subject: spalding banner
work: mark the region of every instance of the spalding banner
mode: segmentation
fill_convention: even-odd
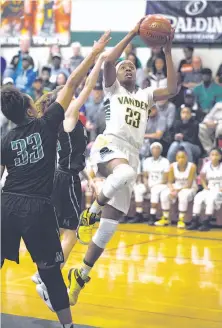
[[[161,14],[165,16],[170,20],[173,27],[175,27],[175,34],[174,43],[193,43],[206,44],[213,43],[222,44],[222,0],[216,1],[201,0],[183,1],[158,1],[148,0],[146,7],[146,14]]]

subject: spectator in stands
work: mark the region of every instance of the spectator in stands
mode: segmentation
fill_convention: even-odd
[[[1,56],[0,57],[0,63],[1,75],[0,79],[1,77],[1,81],[2,83],[2,78],[6,69],[7,64],[5,58]]]
[[[61,49],[59,45],[55,44],[56,45],[52,45],[49,50],[49,55],[48,62],[47,64],[51,66],[53,65],[53,55],[56,54],[60,54],[62,58],[62,56]]]
[[[207,68],[203,68],[202,73],[203,83],[202,83],[194,88],[194,94],[196,98],[198,105],[203,112],[207,114],[212,108],[215,104],[216,103],[222,101],[222,87],[215,83],[212,79],[212,73],[211,69]]]
[[[188,71],[183,73],[182,74],[183,85],[188,88],[191,89],[192,89],[202,82],[202,63],[201,58],[197,56],[193,56],[192,61],[192,71]]]
[[[147,71],[147,73],[153,73],[153,69],[154,63],[157,57],[162,57],[165,61],[165,55],[161,47],[152,47],[151,50],[151,56],[148,60],[146,65]]]
[[[183,146],[186,151],[188,158],[188,162],[195,162],[200,157],[201,153],[201,149],[200,149],[198,136],[199,130],[199,125],[197,121],[192,117],[192,111],[190,107],[184,107],[181,111],[181,116],[180,120],[176,120],[176,121],[173,127],[173,136],[175,141],[172,143],[168,151],[167,157],[171,164],[175,161],[176,154],[179,148]]]
[[[135,65],[136,69],[136,82],[139,87],[142,87],[143,82],[145,78],[145,74],[142,68],[140,67],[139,62],[137,56],[133,53],[129,53],[126,58],[127,59],[129,60]]]
[[[192,60],[194,49],[193,47],[187,46],[189,47],[185,47],[184,50],[185,59],[183,59],[181,60],[178,68],[178,72],[182,75],[186,72],[191,72],[193,68],[192,65]]]
[[[217,71],[216,76],[216,80],[215,78],[216,83],[220,84],[222,87],[222,63],[221,63]]]
[[[178,206],[179,214],[177,226],[179,228],[185,228],[185,222],[184,224],[185,215],[187,211],[189,202],[192,201],[197,191],[196,176],[196,165],[188,161],[188,157],[186,152],[182,146],[178,151],[176,155],[176,162],[172,163],[170,167],[168,179],[168,187],[161,194],[161,207],[163,212],[163,216],[160,220],[155,222],[155,226],[164,226],[170,224],[170,210],[171,204],[174,204],[178,199]]]
[[[179,112],[179,108],[185,103],[185,93],[187,89],[185,86],[183,86],[181,78],[181,76],[178,72],[177,76],[178,80],[177,85],[178,83],[178,93],[174,97],[169,100],[175,105],[177,112]]]
[[[125,60],[131,52],[132,53],[134,54],[137,55],[136,46],[134,44],[130,43],[126,46],[126,47],[124,51],[124,56],[119,59],[119,61]],[[139,58],[136,55],[137,59],[137,63],[139,68],[142,68],[142,64]]]
[[[31,97],[32,93],[32,85],[35,80],[37,76],[37,73],[35,69],[33,69],[32,62],[32,58],[28,55],[23,55],[22,60],[22,70],[17,73],[15,73],[14,78],[15,86],[21,91],[30,95]]]
[[[171,128],[174,122],[176,114],[176,108],[174,104],[168,100],[163,100],[156,102],[156,103],[159,115],[164,118],[166,122],[166,126],[168,130]]]
[[[86,103],[86,114],[87,120],[86,127],[89,132],[90,137],[89,138],[90,142],[95,140],[98,134],[100,134],[104,131],[105,127],[105,112],[103,102],[103,89],[101,84],[97,82],[97,84],[92,92],[92,97],[90,97],[90,101]]]
[[[71,71],[74,71],[78,65],[82,63],[81,62],[85,59],[84,58],[81,53],[81,44],[79,42],[75,42],[71,44],[72,52],[73,50],[73,55],[70,59],[69,66]]]
[[[141,88],[144,89],[150,87],[151,85],[150,79],[147,77],[143,80]]]
[[[43,66],[41,73],[41,78],[43,82],[43,92],[44,94],[49,92],[53,90],[54,88],[54,84],[50,82],[51,70],[51,68],[47,66]]]
[[[34,101],[38,100],[41,96],[42,98],[43,92],[43,81],[39,76],[38,79],[37,77],[33,83],[33,97]]]
[[[166,79],[167,74],[166,67],[166,63],[164,58],[160,56],[159,56],[154,60],[152,73],[148,74],[150,75],[148,76],[151,82],[151,87],[156,88],[166,87],[167,83],[167,77]]]
[[[4,73],[4,78],[11,77],[9,78],[13,78],[15,74],[19,60],[19,55],[17,55],[13,56],[13,57],[10,64],[6,69]]]
[[[20,49],[18,53],[18,58],[19,56],[18,62],[16,68],[16,72],[17,76],[22,70],[23,72],[23,58],[25,55],[25,57],[29,56],[30,66],[30,68],[34,68],[34,61],[32,57],[31,57],[29,53],[31,42],[30,38],[28,37],[22,37],[20,41]]]
[[[160,141],[166,129],[167,129],[166,121],[165,117],[160,115],[157,109],[156,105],[154,105],[151,109],[150,115],[147,124],[143,145],[140,151],[140,154],[141,158],[145,158],[149,156],[150,154],[150,146],[153,142],[158,141]]]
[[[186,89],[184,95],[184,103],[179,107],[181,108],[177,109],[176,115],[176,119],[180,119],[180,115],[181,111],[184,107],[188,107],[191,108],[192,112],[192,116],[199,122],[201,122],[203,118],[203,112],[200,110],[199,109],[197,103],[196,103],[194,94],[192,90],[188,89]]]
[[[57,53],[56,54],[52,54],[52,65],[50,81],[52,83],[56,83],[56,79],[58,74],[63,73],[68,77],[69,75],[69,73],[67,69],[61,67],[62,58],[61,54]]]
[[[3,79],[2,85],[5,86],[3,85],[12,86],[14,85],[14,81],[13,80],[11,77],[7,77]]]
[[[203,147],[207,154],[208,154],[215,144],[216,138],[222,136],[222,101],[215,104],[215,105],[212,109],[205,117],[203,121],[199,126],[199,138]]]
[[[194,199],[193,212],[192,220],[191,221],[186,230],[192,230],[199,229],[199,231],[206,231],[210,230],[210,221],[213,217],[215,210],[220,208],[222,204],[222,154],[221,150],[217,148],[213,148],[210,153],[210,161],[205,164],[202,169],[200,174],[203,190],[196,195]],[[200,224],[200,218],[202,207],[202,205],[205,205],[205,211],[206,219]]]
[[[157,209],[160,199],[160,194],[167,186],[169,167],[169,161],[165,158],[161,156],[162,150],[163,150],[162,146],[159,142],[154,142],[150,146],[152,157],[147,158],[143,163],[143,181],[138,183],[134,187],[134,192],[136,207],[136,215],[135,220],[129,222],[134,223],[143,221],[143,202],[145,197],[150,195],[150,201],[151,205],[150,210],[150,215],[149,219],[148,224],[153,225],[156,220]]]
[[[55,88],[57,88],[57,87],[65,85],[68,78],[68,77],[65,73],[61,72],[57,75],[56,79]]]

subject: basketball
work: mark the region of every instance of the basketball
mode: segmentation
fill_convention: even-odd
[[[161,46],[165,45],[167,41],[167,37],[170,36],[171,32],[171,26],[170,21],[163,16],[159,15],[148,15],[142,22],[140,26],[139,33],[140,36],[144,43],[148,45],[149,46]]]

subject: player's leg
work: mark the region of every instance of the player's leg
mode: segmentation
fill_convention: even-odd
[[[19,208],[21,204],[18,196],[5,193],[2,193],[1,198],[1,269],[4,264],[4,260],[7,259],[19,263],[19,251],[21,236],[20,222],[21,218],[19,216]]]
[[[144,195],[146,192],[147,191],[145,185],[142,183],[139,183],[135,184],[133,189],[134,191],[134,196],[136,209],[136,213],[135,222],[139,222],[143,221],[143,207]]]
[[[61,266],[62,269],[66,263],[71,252],[77,241],[76,232],[76,230],[65,229],[61,229],[63,230],[62,236],[62,240],[61,243],[64,256],[64,261]]]
[[[166,185],[160,184],[161,185],[156,185],[151,188],[150,191],[150,204],[151,202],[150,210],[150,214],[149,225],[154,225],[154,224],[157,220],[156,213],[157,215],[157,209],[160,199],[160,194],[164,191],[162,190],[166,189]]]
[[[162,212],[163,212],[163,215],[160,220],[156,221],[155,224],[157,226],[164,226],[169,224],[169,220],[170,202],[170,190],[171,189],[167,188],[162,191],[160,196]]]
[[[209,192],[208,190],[204,190],[200,192],[196,194],[196,195],[194,198],[193,210],[192,219],[187,228],[187,230],[195,230],[199,227],[199,223],[202,206],[202,204],[206,203],[207,196],[208,198],[209,196]]]
[[[90,242],[92,234],[92,230],[90,230],[90,226],[95,223],[95,219],[98,214],[102,209],[104,205],[108,203],[111,198],[122,188],[131,184],[131,182],[135,180],[137,175],[136,171],[131,167],[126,159],[121,159],[117,158],[109,161],[109,162],[98,164],[99,171],[103,177],[107,177],[103,184],[102,189],[97,198],[93,203],[89,210],[84,210],[80,218],[80,224],[78,230],[78,237],[80,241],[84,244],[88,244]]]
[[[205,201],[206,206],[205,210],[206,218],[203,222],[202,220],[201,226],[199,228],[200,231],[206,231],[210,230],[210,221],[212,218],[214,213],[215,207],[215,202],[217,197],[218,191],[211,190],[210,192],[209,190],[208,196]]]
[[[55,311],[63,327],[73,327],[71,314],[69,304],[67,289],[63,279],[60,266],[64,259],[60,241],[56,219],[53,207],[48,200],[31,199],[30,201],[27,197],[27,202],[30,209],[29,218],[23,221],[23,231],[22,236],[29,252],[33,260],[37,265],[40,277],[43,283],[36,287],[38,293],[48,306],[50,309]]]
[[[178,194],[178,202],[179,216],[178,220],[177,227],[182,229],[186,226],[184,221],[185,215],[187,211],[189,202],[193,200],[194,194],[194,190],[192,189],[182,189]]]
[[[70,286],[69,289],[69,300],[71,305],[75,305],[77,301],[79,294],[81,290],[90,279],[88,275],[92,269],[95,263],[99,258],[103,252],[107,244],[111,239],[117,229],[118,225],[118,221],[122,214],[120,211],[111,206],[107,204],[103,207],[102,212],[102,217],[98,228],[89,245],[81,267],[79,270],[74,268],[70,270],[69,275]]]

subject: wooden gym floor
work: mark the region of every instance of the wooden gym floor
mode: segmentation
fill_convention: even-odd
[[[209,232],[197,232],[179,231],[174,227],[158,228],[141,224],[133,225],[121,225],[121,226],[91,274],[92,280],[82,292],[78,304],[72,308],[73,318],[78,327],[131,328],[170,328],[174,327],[187,328],[222,328],[222,230],[213,230]],[[20,266],[10,262],[6,262],[1,273],[2,288],[1,292],[2,300],[2,313],[7,314],[2,316],[2,327],[7,328],[54,328],[60,326],[53,322],[57,318],[48,309],[36,293],[35,286],[30,280],[30,276],[35,272],[35,267],[22,243],[21,247]],[[64,276],[67,277],[68,268],[80,264],[87,247],[78,244],[74,249],[64,270]],[[46,319],[52,321],[42,321]]]

